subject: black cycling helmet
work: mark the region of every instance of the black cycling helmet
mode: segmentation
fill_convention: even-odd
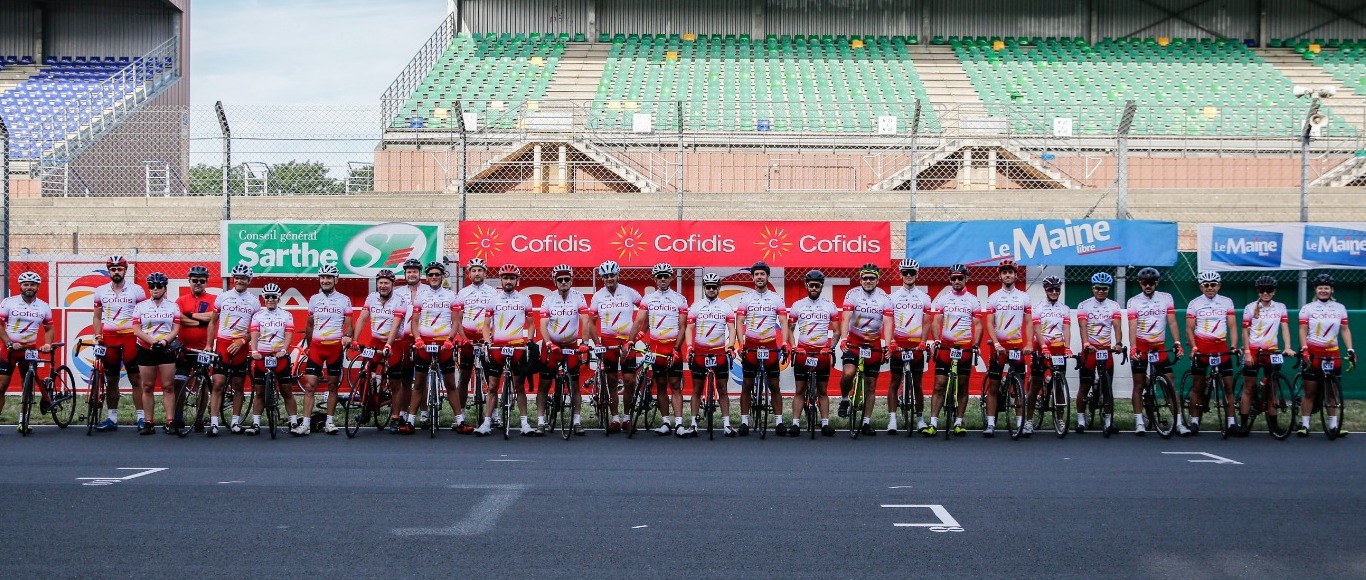
[[[808,283],[813,282],[818,282],[824,284],[825,280],[825,275],[819,269],[813,269],[806,273],[804,280]]]
[[[376,275],[376,279],[387,279],[393,283],[396,279],[395,274],[392,270],[388,269],[381,269]]]
[[[1159,281],[1161,276],[1159,272],[1155,268],[1149,267],[1144,267],[1137,274],[1137,278],[1139,282],[1152,281]]]
[[[209,278],[209,271],[204,265],[195,265],[190,268],[187,274],[187,278]]]
[[[1314,287],[1326,285],[1331,287],[1335,287],[1335,280],[1332,275],[1325,273],[1321,273],[1314,277],[1313,282]]]
[[[771,274],[771,268],[766,262],[762,261],[757,261],[748,269],[751,274],[758,271],[762,271],[766,274]]]
[[[1064,280],[1057,276],[1047,276],[1042,282],[1044,289],[1061,289]]]
[[[153,272],[146,277],[146,283],[149,285],[154,285],[165,286],[169,283],[169,279],[164,273],[158,272]]]
[[[1257,278],[1255,282],[1255,286],[1258,291],[1265,289],[1275,290],[1277,285],[1277,280],[1269,275],[1264,275]]]
[[[415,258],[409,258],[404,261],[402,267],[403,270],[413,269],[418,270],[423,270],[423,265],[421,261]]]
[[[950,276],[956,275],[960,275],[967,276],[969,273],[968,269],[965,265],[961,264],[954,264],[949,267],[948,272]]]

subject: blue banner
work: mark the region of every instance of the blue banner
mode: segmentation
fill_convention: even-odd
[[[940,267],[961,263],[970,266],[987,266],[1008,258],[1027,266],[1042,265],[1080,266],[1084,265],[1105,266],[1129,265],[1140,266],[1172,266],[1178,261],[1177,225],[1172,222],[1137,220],[1008,220],[953,222],[907,222],[906,245],[907,257],[915,259],[923,266]]]
[[[1278,223],[1197,224],[1197,247],[1199,268],[1203,270],[1306,270],[1322,268],[1341,269],[1366,269],[1366,222],[1327,222],[1313,223],[1284,222]]]

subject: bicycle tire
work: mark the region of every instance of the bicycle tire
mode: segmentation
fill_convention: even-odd
[[[276,391],[276,378],[273,372],[267,372],[263,387],[263,405],[267,420],[270,438],[274,440],[277,436],[276,430],[278,419],[278,404],[276,401],[278,394]],[[307,420],[305,417],[300,420]]]
[[[611,408],[611,400],[612,394],[605,377],[601,372],[594,376],[595,384],[596,399],[595,411],[597,415],[599,425],[603,430],[605,437],[610,436]]]
[[[918,385],[918,377],[915,377],[908,368],[903,368],[903,379],[902,392],[899,398],[899,402],[901,415],[901,423],[903,427],[907,432],[907,437],[913,439],[916,431],[913,426],[911,421],[914,415],[915,404],[912,399],[914,387]]]
[[[1098,425],[1102,425],[1103,432],[1103,403],[1101,377],[1098,372],[1096,378],[1093,382],[1087,396],[1088,409],[1086,415],[1088,428],[1095,429]]]
[[[1338,438],[1343,419],[1344,408],[1340,394],[1340,383],[1338,377],[1325,372],[1325,376],[1320,386],[1319,393],[1320,402],[1318,406],[1321,424],[1325,434],[1330,442]],[[1338,427],[1330,429],[1328,426],[1329,406],[1337,409]],[[1329,401],[1334,401],[1330,406]]]
[[[653,373],[648,369],[642,369],[637,373],[635,390],[631,403],[630,416],[631,428],[628,432],[628,438],[631,438],[642,429],[642,423],[649,420],[648,409],[650,405],[650,394],[649,390],[653,385]],[[646,424],[643,428],[648,430],[650,425]]]
[[[766,439],[767,430],[770,413],[769,401],[770,395],[768,391],[767,374],[762,363],[754,379],[753,396],[751,409],[756,429],[760,430],[760,440]]]
[[[24,373],[22,381],[21,402],[19,421],[19,430],[22,436],[27,437],[29,433],[34,402],[34,391],[36,380],[36,371],[29,370]]]
[[[718,393],[717,378],[714,371],[709,370],[704,380],[704,390],[705,396],[703,408],[706,419],[707,431],[709,440],[714,440],[715,417],[718,407]]]
[[[1277,411],[1277,420],[1273,423],[1272,416],[1268,415],[1267,420],[1269,433],[1277,440],[1286,440],[1293,431],[1294,424],[1297,418],[1298,404],[1291,410],[1291,405],[1295,398],[1293,388],[1289,380],[1283,374],[1273,373],[1271,394],[1274,398],[1274,402],[1268,403],[1268,408],[1274,407]],[[1279,421],[1280,417],[1284,417],[1285,421]]]
[[[205,372],[192,372],[186,384],[186,391],[194,394],[195,417],[189,426],[192,431],[202,431],[208,427],[208,420],[211,413],[210,403],[212,396],[212,379]]]
[[[1051,408],[1054,415],[1054,425],[1055,433],[1060,438],[1064,438],[1068,435],[1072,412],[1070,390],[1065,377],[1060,373],[1056,376],[1049,388],[1050,392],[1049,399]],[[1061,397],[1061,404],[1057,401]]]
[[[1221,375],[1208,378],[1207,391],[1208,396],[1207,403],[1219,423],[1219,430],[1222,439],[1227,439],[1229,433],[1229,429],[1227,421],[1229,412],[1225,403],[1225,391]]]
[[[91,369],[91,377],[88,383],[88,393],[86,403],[86,414],[85,419],[87,427],[87,436],[93,435],[94,429],[99,422],[98,418],[104,407],[104,378],[102,369],[98,367]]]
[[[945,391],[944,406],[946,413],[946,427],[944,431],[946,441],[952,438],[953,425],[957,415],[957,393],[960,386],[956,367],[956,363],[950,365]]]
[[[1012,440],[1018,440],[1023,434],[1023,418],[1020,414],[1024,404],[1024,397],[1022,381],[1018,374],[1011,373],[1006,376],[1006,383],[1008,396],[1005,412],[1009,433]]]
[[[811,440],[815,440],[818,429],[817,423],[819,419],[818,404],[819,397],[816,393],[816,380],[810,380],[807,387],[806,396],[804,400],[804,408],[807,421],[807,427],[809,434]],[[813,371],[811,379],[815,379],[815,374]]]
[[[989,380],[985,373],[981,377],[979,388],[978,409],[982,419],[982,423],[985,427],[988,417],[988,404]],[[999,383],[997,387],[998,410],[998,414],[1000,409],[1000,394],[1002,390]]]
[[[866,396],[866,379],[864,373],[860,370],[856,371],[853,388],[851,390],[851,398],[849,416],[849,431],[852,439],[856,439],[860,436],[864,406],[864,399]]]
[[[430,438],[435,438],[440,427],[441,403],[444,390],[444,377],[437,366],[433,364],[433,371],[428,373],[427,402],[427,409],[429,417],[427,425]]]
[[[476,425],[484,420],[486,407],[486,390],[488,382],[481,369],[475,369],[470,386],[473,392],[471,394],[472,401],[475,411]]]
[[[190,386],[190,380],[187,380],[180,388],[176,402],[174,414],[167,417],[167,427],[179,420],[180,426],[176,433],[178,437],[183,438],[189,434],[190,430],[186,428],[185,419],[190,408]]]
[[[1108,398],[1113,409],[1113,381],[1112,376],[1109,372],[1105,372],[1099,379],[1094,387],[1097,392],[1099,404],[1097,408],[1092,408],[1092,415],[1099,414],[1103,438],[1109,438],[1111,435],[1111,427],[1104,424],[1104,414],[1105,400]],[[1113,426],[1113,412],[1111,422]]]
[[[73,422],[78,399],[74,376],[69,367],[62,365],[57,368],[50,377],[54,384],[51,389],[52,401],[49,412],[55,424],[61,429],[65,429]]]
[[[1164,374],[1156,374],[1147,381],[1149,392],[1145,395],[1150,399],[1145,399],[1149,408],[1146,413],[1148,421],[1161,438],[1170,439],[1175,433],[1176,420],[1172,410],[1178,404],[1176,399],[1175,392],[1170,380]]]
[[[501,377],[500,407],[504,415],[504,440],[509,440],[513,422],[513,411],[515,402],[514,385],[515,381],[513,375],[509,372],[505,372]],[[511,366],[512,362],[510,359],[505,364]]]
[[[352,374],[348,368],[349,382],[349,395],[346,401],[340,403],[343,416],[343,427],[347,438],[354,438],[362,425],[360,421],[361,409],[369,394],[369,388],[370,378],[369,373],[363,370]]]

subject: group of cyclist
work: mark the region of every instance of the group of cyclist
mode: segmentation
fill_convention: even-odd
[[[555,288],[537,308],[519,288],[522,271],[511,263],[497,269],[497,285],[488,283],[489,265],[478,257],[465,263],[465,286],[451,291],[446,263],[406,260],[399,274],[384,268],[353,321],[351,300],[337,290],[338,268],[324,263],[318,270],[319,292],[309,298],[305,326],[297,332],[292,314],[280,308],[282,289],[274,282],[252,292],[252,267],[239,263],[230,272],[233,287],[213,297],[207,293],[208,268],[194,265],[187,274],[191,291],[175,301],[166,296],[169,278],[159,271],[145,276],[146,290],[126,279],[128,260],[112,255],[106,263],[110,281],[94,291],[93,332],[106,380],[116,385],[122,368],[130,378],[138,433],[154,434],[155,384],[162,384],[165,433],[181,433],[185,419],[174,414],[176,392],[205,352],[212,353],[212,398],[206,435],[261,433],[262,397],[243,412],[247,379],[259,385],[268,373],[277,378],[293,436],[308,436],[316,426],[309,415],[321,382],[328,391],[320,431],[337,434],[335,413],[344,364],[353,350],[372,349],[386,363],[392,433],[408,434],[429,426],[428,374],[439,371],[458,434],[488,435],[505,420],[493,404],[470,426],[464,415],[476,364],[491,378],[510,371],[523,436],[544,435],[548,388],[562,370],[577,387],[588,362],[600,364],[608,384],[610,416],[601,419],[608,432],[636,429],[622,404],[633,400],[637,372],[649,364],[662,422],[655,434],[696,437],[705,380],[727,385],[731,359],[738,359],[742,374],[740,425],[731,425],[729,396],[718,398],[725,437],[749,435],[751,404],[769,405],[779,436],[798,436],[804,407],[815,402],[822,436],[832,436],[828,387],[838,357],[841,418],[849,416],[855,381],[874,385],[884,363],[890,363],[886,433],[898,433],[898,404],[923,436],[937,435],[950,373],[967,385],[975,363],[976,346],[986,341],[985,437],[995,436],[999,384],[1006,372],[1028,378],[1030,407],[1043,387],[1049,356],[1074,356],[1070,346],[1073,312],[1060,298],[1063,280],[1051,275],[1042,281],[1045,298],[1034,303],[1019,286],[1021,270],[1010,258],[998,263],[1000,288],[981,301],[967,287],[968,267],[957,263],[948,269],[949,286],[933,299],[916,285],[920,267],[912,258],[898,263],[901,284],[890,295],[878,286],[884,274],[877,264],[864,264],[839,305],[825,296],[826,276],[813,269],[802,278],[807,295],[789,306],[769,281],[770,265],[758,261],[748,269],[753,287],[732,303],[720,298],[721,277],[713,272],[702,275],[703,296],[690,304],[674,288],[676,270],[665,262],[652,267],[655,290],[645,295],[619,282],[620,266],[609,260],[595,269],[603,284],[590,298],[573,288],[575,270],[566,264],[551,268]],[[1112,372],[1117,354],[1133,361],[1135,433],[1145,435],[1143,385],[1149,372],[1172,378],[1172,360],[1188,346],[1196,375],[1212,363],[1223,372],[1228,407],[1232,410],[1233,359],[1241,354],[1245,382],[1239,415],[1228,414],[1228,432],[1245,435],[1257,372],[1294,354],[1286,306],[1275,300],[1276,280],[1264,276],[1255,281],[1259,299],[1244,308],[1240,333],[1233,301],[1219,294],[1220,274],[1199,272],[1200,295],[1187,306],[1184,344],[1179,338],[1173,296],[1157,289],[1160,273],[1145,267],[1136,276],[1142,291],[1122,306],[1109,297],[1115,280],[1103,271],[1090,278],[1092,295],[1077,307],[1080,379],[1075,430],[1115,430],[1112,400],[1105,401],[1103,426],[1087,425],[1085,404],[1101,369]],[[37,295],[42,276],[27,271],[19,276],[20,294],[0,302],[6,356],[0,359],[0,385],[25,364],[23,351],[52,352],[52,311]],[[1315,298],[1299,312],[1300,355],[1323,360],[1356,360],[1345,307],[1333,299],[1334,279],[1322,273],[1313,280]],[[1340,374],[1341,366],[1307,366],[1298,435],[1307,436],[1315,391],[1326,372]],[[1198,388],[1190,394],[1188,422],[1172,400],[1178,434],[1199,433],[1203,407]],[[796,389],[787,423],[778,379],[785,360],[793,366]],[[968,389],[957,389],[951,433],[964,436]],[[94,430],[118,430],[119,390],[106,391],[107,417]],[[874,397],[855,396],[863,404],[858,434],[872,437]],[[920,377],[932,359],[935,375],[927,423]],[[580,388],[572,388],[572,432],[583,436]],[[692,385],[690,409],[684,415],[682,383],[686,361]],[[537,422],[529,421],[527,393],[539,383]],[[755,380],[766,376],[769,401],[754,400]],[[1033,433],[1032,408],[1021,415],[1023,436]],[[231,415],[221,413],[228,388],[233,394]],[[497,397],[501,382],[489,380],[488,401]],[[294,377],[291,351],[306,358]],[[1327,428],[1347,434],[1333,414]],[[301,387],[303,414],[292,393]]]

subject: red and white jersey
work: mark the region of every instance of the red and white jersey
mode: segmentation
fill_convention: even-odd
[[[892,292],[889,298],[891,307],[883,314],[891,315],[894,322],[893,336],[898,345],[913,346],[923,341],[928,330],[929,319],[925,316],[930,312],[931,300],[928,294],[916,287],[908,289],[903,285]]]
[[[848,338],[851,345],[877,343],[881,340],[884,316],[891,305],[890,297],[880,288],[876,288],[870,293],[865,291],[860,287],[854,287],[847,292],[842,303],[842,310],[852,313],[849,321]]]
[[[583,294],[579,290],[570,289],[566,295],[562,295],[559,291],[552,292],[543,299],[539,314],[546,323],[547,335],[541,338],[554,344],[567,344],[581,337],[580,316],[589,313],[587,302]]]
[[[486,283],[470,284],[460,289],[457,295],[458,301],[463,310],[461,324],[466,335],[475,337],[482,336],[483,329],[488,320],[487,311],[499,289]]]
[[[633,323],[635,312],[642,298],[639,292],[629,287],[618,285],[615,292],[611,292],[605,287],[598,290],[593,294],[590,311],[598,318],[598,330],[600,337],[623,340],[627,339]]]
[[[289,312],[279,308],[271,309],[263,308],[253,314],[249,327],[250,331],[260,333],[255,350],[264,354],[283,354],[288,346],[286,342],[286,333],[295,331],[293,317]]]
[[[370,324],[370,334],[377,341],[385,339],[396,327],[401,329],[406,325],[402,324],[412,308],[403,292],[393,291],[387,300],[381,297],[379,292],[370,293],[363,306],[369,316]],[[402,338],[403,332],[394,333],[395,338]]]
[[[794,321],[795,331],[794,341],[798,348],[825,349],[830,347],[832,340],[831,331],[833,322],[841,316],[841,309],[831,300],[824,298],[813,300],[808,296],[794,303],[789,309],[789,318]]]
[[[1168,330],[1167,325],[1168,315],[1175,313],[1174,302],[1172,296],[1165,292],[1155,291],[1151,297],[1141,293],[1130,298],[1127,302],[1127,316],[1129,320],[1135,321],[1136,335],[1130,339],[1136,346],[1142,344],[1158,347],[1164,347]]]
[[[217,337],[225,339],[244,339],[248,338],[252,316],[261,309],[260,299],[249,290],[245,292],[238,292],[234,289],[230,289],[219,294],[215,300],[214,309],[218,319],[218,326]]]
[[[991,316],[995,334],[993,338],[996,343],[1007,349],[1020,349],[1024,347],[1024,331],[1025,325],[1032,322],[1031,307],[1028,294],[1014,287],[1001,289],[991,294],[986,301],[984,312],[987,316]]]
[[[1227,318],[1235,312],[1235,306],[1231,299],[1221,295],[1210,298],[1200,295],[1190,302],[1187,309],[1187,322],[1191,325],[1195,340],[1195,349],[1203,353],[1221,352],[1228,350],[1228,339],[1230,330]]]
[[[1288,312],[1286,306],[1282,303],[1273,301],[1268,305],[1262,305],[1260,300],[1249,304],[1245,307],[1243,315],[1243,327],[1248,330],[1248,343],[1246,347],[1250,349],[1277,349],[1279,345],[1278,333],[1282,324],[1288,323]]]
[[[94,306],[102,308],[101,322],[104,331],[122,334],[131,333],[135,325],[133,321],[133,310],[136,304],[146,299],[147,295],[142,288],[125,280],[122,288],[117,291],[113,289],[112,282],[102,285],[95,290],[93,296]]]
[[[48,304],[44,301],[35,297],[32,303],[25,302],[21,295],[13,295],[0,302],[0,322],[4,327],[7,342],[26,346],[35,344],[43,327],[52,323],[52,311]]]
[[[735,314],[737,323],[744,325],[743,335],[745,343],[771,344],[776,342],[780,336],[781,317],[788,313],[782,298],[777,292],[770,289],[765,291],[751,290],[741,296]]]
[[[320,292],[311,297],[308,304],[308,311],[313,319],[313,328],[311,340],[314,344],[328,344],[340,341],[343,336],[343,323],[350,314],[352,309],[352,304],[349,298],[335,290],[329,294]]]
[[[695,348],[706,350],[724,349],[728,339],[728,323],[736,321],[736,313],[733,307],[727,302],[721,298],[711,299],[704,297],[694,302],[688,310],[688,322],[694,327],[693,343]]]
[[[1123,310],[1117,302],[1107,298],[1100,302],[1093,297],[1085,300],[1077,306],[1077,318],[1084,344],[1097,349],[1103,349],[1115,346],[1115,326],[1124,316]]]
[[[424,339],[440,338],[444,340],[451,335],[455,318],[455,314],[463,308],[456,293],[447,288],[429,289],[420,295],[419,302],[410,306],[411,316],[416,317],[418,334]]]
[[[180,310],[176,303],[168,298],[164,298],[160,300],[148,299],[140,302],[133,308],[133,321],[136,326],[155,341],[168,340],[174,330],[180,323]],[[149,348],[151,344],[145,343],[139,338],[138,344]]]
[[[1065,333],[1065,327],[1071,316],[1071,311],[1064,301],[1051,301],[1044,299],[1033,305],[1031,309],[1031,320],[1039,325],[1038,331],[1034,337],[1036,344],[1052,348],[1065,347],[1070,338]]]
[[[639,308],[647,313],[647,323],[646,336],[651,340],[657,342],[670,342],[678,339],[682,330],[679,326],[681,318],[686,318],[688,310],[686,301],[679,293],[671,289],[651,293],[642,298]]]
[[[1332,351],[1338,350],[1340,330],[1348,325],[1348,315],[1345,306],[1335,300],[1323,301],[1315,300],[1301,307],[1299,314],[1300,325],[1307,326],[1305,345],[1317,352]]]
[[[533,307],[530,299],[518,291],[506,292],[498,290],[488,308],[486,317],[491,325],[492,340],[495,345],[503,346],[525,344],[528,339],[525,329],[528,315],[533,312]]]
[[[944,316],[939,339],[949,345],[962,348],[972,346],[972,332],[975,319],[981,312],[980,300],[970,291],[954,292],[951,287],[943,290],[931,304],[931,313]]]

